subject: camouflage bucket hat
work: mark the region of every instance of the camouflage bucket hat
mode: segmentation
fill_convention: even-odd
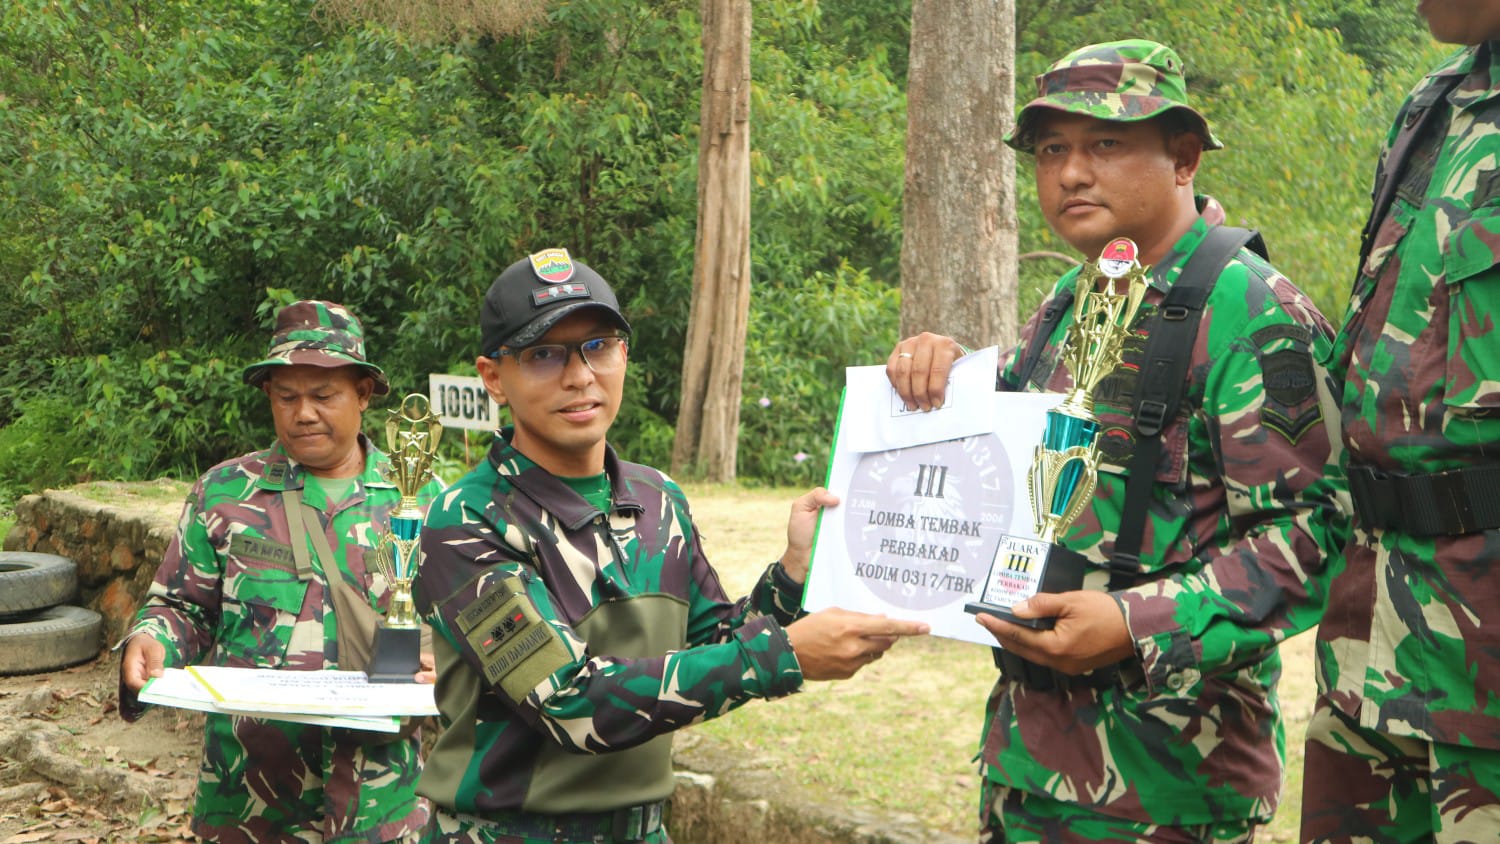
[[[351,365],[359,367],[374,379],[374,394],[383,395],[389,392],[389,383],[382,369],[366,361],[362,325],[356,316],[342,305],[324,301],[302,300],[285,306],[277,314],[275,332],[266,358],[245,368],[242,376],[246,384],[259,387],[277,366],[306,365],[331,368]]]
[[[1183,62],[1172,49],[1150,40],[1132,39],[1085,46],[1065,56],[1036,78],[1038,96],[1021,109],[1014,129],[1002,139],[1017,151],[1033,152],[1038,119],[1044,109],[1096,117],[1103,120],[1128,122],[1146,120],[1176,109],[1204,141],[1204,150],[1222,149],[1222,143],[1211,133],[1205,118],[1188,104]]]

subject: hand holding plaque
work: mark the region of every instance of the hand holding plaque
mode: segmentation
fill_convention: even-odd
[[[412,596],[412,585],[421,557],[419,541],[424,516],[418,504],[418,493],[432,477],[431,467],[443,429],[430,410],[425,395],[411,394],[406,397],[399,409],[392,410],[385,426],[388,452],[391,460],[386,476],[398,489],[401,499],[397,509],[390,515],[390,528],[382,537],[373,557],[390,585],[391,598],[386,620],[377,628],[372,663],[367,673],[371,682],[411,682],[420,665],[421,630]]]
[[[1039,592],[1061,592],[1081,588],[1087,561],[1082,555],[1054,543],[1087,508],[1097,481],[1099,419],[1093,414],[1093,393],[1099,383],[1119,365],[1124,342],[1147,289],[1146,271],[1137,261],[1137,246],[1128,239],[1118,238],[1108,243],[1095,265],[1085,265],[1077,275],[1072,322],[1068,329],[1061,354],[1073,379],[1073,386],[1060,406],[1048,412],[1042,442],[1035,448],[1028,484],[1037,537],[1003,536],[978,601],[965,605],[967,613],[992,615],[1032,628],[1051,628],[1053,618],[1020,619],[1009,608]]]

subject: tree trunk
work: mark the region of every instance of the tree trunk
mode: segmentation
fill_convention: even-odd
[[[1014,112],[1014,0],[913,0],[908,87],[908,128],[903,212],[901,336],[908,337],[926,330],[946,334],[973,348],[997,344],[1005,347],[1016,342],[1017,238],[1014,153],[1000,141]]]
[[[702,0],[704,70],[701,111],[698,212],[692,297],[683,368],[682,393],[672,459],[673,472],[723,482],[735,480],[739,413],[750,290],[749,231],[750,215],[749,118],[751,10],[749,0]]]

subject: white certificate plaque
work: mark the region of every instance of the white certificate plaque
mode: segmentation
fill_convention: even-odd
[[[1008,537],[1032,537],[1036,534],[1025,484],[1035,446],[1041,437],[1047,411],[1063,398],[1054,394],[994,393],[994,363],[987,372],[970,370],[966,384],[958,366],[948,390],[982,390],[984,410],[965,423],[984,432],[935,442],[912,443],[913,433],[902,428],[903,415],[880,366],[881,378],[851,371],[840,418],[827,485],[842,503],[822,513],[803,603],[810,612],[833,606],[929,623],[935,635],[993,646],[993,637],[963,610],[966,603],[980,599],[997,550]],[[857,452],[849,444],[879,445],[882,436],[897,447]]]

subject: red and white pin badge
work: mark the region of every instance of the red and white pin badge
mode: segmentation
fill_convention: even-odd
[[[1122,277],[1136,265],[1138,250],[1137,245],[1130,239],[1122,237],[1110,241],[1103,249],[1096,264],[1103,275],[1113,280]]]

